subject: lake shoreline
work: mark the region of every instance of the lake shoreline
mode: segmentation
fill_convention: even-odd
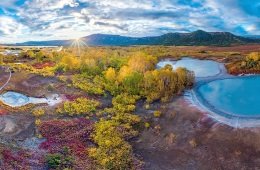
[[[234,114],[222,111],[216,108],[210,104],[204,99],[202,97],[198,90],[201,86],[214,81],[229,79],[235,79],[243,77],[244,78],[249,77],[260,76],[256,74],[240,75],[236,76],[236,75],[229,74],[226,68],[224,63],[216,62],[218,63],[219,73],[215,75],[203,77],[195,77],[195,82],[193,88],[190,90],[186,90],[184,94],[185,98],[200,110],[208,113],[207,115],[213,119],[219,122],[236,128],[255,127],[259,127],[260,125],[260,116],[252,117],[234,115]],[[164,63],[171,62],[172,65],[176,64],[178,60],[164,59],[161,61]],[[194,58],[185,57],[180,60],[187,59],[192,59]]]

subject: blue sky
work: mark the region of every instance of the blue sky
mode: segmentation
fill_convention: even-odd
[[[228,31],[240,35],[260,35],[260,0],[0,0],[0,43],[10,43],[37,40],[73,39],[96,33],[117,34],[131,36],[150,36],[159,35],[170,32],[189,32],[201,29],[207,31]]]

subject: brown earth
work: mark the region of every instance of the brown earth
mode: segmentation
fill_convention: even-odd
[[[238,53],[247,54],[251,52],[258,51],[260,50],[260,45],[258,44],[249,44],[247,45],[241,45],[225,47],[207,46],[182,46],[170,47],[168,48],[176,49],[178,51],[201,51],[201,52],[203,51],[208,52],[206,51],[217,52],[234,52]]]
[[[188,103],[183,97],[179,97],[170,103],[163,106],[162,111],[164,115],[160,118],[153,118],[152,113],[147,112],[145,113],[141,109],[142,116],[151,122],[151,128],[142,132],[137,140],[133,143],[136,153],[142,157],[145,164],[145,169],[150,170],[162,170],[185,169],[193,170],[223,169],[227,170],[242,169],[260,169],[260,128],[242,129],[236,129],[216,122],[210,118],[208,118],[206,113],[204,113]]]

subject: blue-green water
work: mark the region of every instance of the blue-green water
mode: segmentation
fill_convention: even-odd
[[[168,64],[173,65],[171,66],[175,69],[181,67],[183,67],[191,71],[194,71],[196,77],[207,77],[214,76],[218,75],[221,71],[220,67],[220,63],[210,60],[201,60],[190,58],[186,57],[188,58],[182,58],[182,59],[177,61],[165,60],[160,61],[157,65],[159,67],[163,67]]]
[[[260,117],[260,76],[251,76],[247,77],[239,77],[228,79],[216,80],[202,85],[195,89],[199,99],[208,107],[215,110],[215,111],[219,111],[223,113],[226,113],[240,117]]]
[[[17,107],[25,105],[29,102],[29,98],[26,96],[22,94],[15,92],[10,92],[12,91],[8,92],[7,92],[1,95],[0,96],[0,100],[4,102],[6,104],[12,106]]]
[[[12,107],[20,107],[31,103],[35,104],[46,103],[52,102],[52,100],[48,100],[45,98],[39,98],[29,97],[23,94],[16,92],[13,91],[9,91],[5,93],[0,95],[0,101],[7,105],[8,105]]]

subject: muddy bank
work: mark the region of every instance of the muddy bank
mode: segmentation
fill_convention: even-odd
[[[12,113],[12,114],[5,115],[1,115],[0,118],[0,139],[1,137],[0,143],[10,145],[14,145],[14,146],[18,143],[16,142],[22,141],[28,138],[33,137],[35,133],[34,118],[30,115],[23,114],[21,117],[21,113],[17,113],[17,114]]]
[[[250,128],[238,129],[216,122],[207,116],[207,114],[199,110],[181,96],[170,103],[161,108],[163,115],[161,118],[152,118],[151,113],[143,113],[142,117],[149,117],[150,115],[151,128],[142,132],[138,140],[136,140],[133,144],[137,154],[143,157],[143,161],[145,162],[145,169],[154,170],[185,169],[254,169],[260,166],[260,133],[259,135],[260,129],[256,128]]]

